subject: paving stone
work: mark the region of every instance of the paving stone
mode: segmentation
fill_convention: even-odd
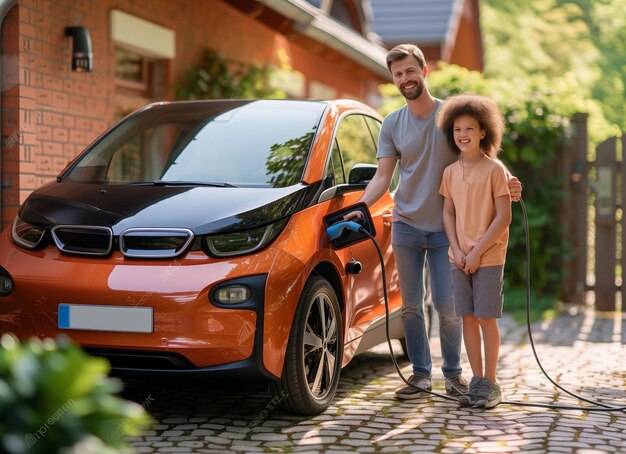
[[[172,428],[174,430],[190,430],[195,429],[199,426],[196,424],[186,424],[182,425],[177,425]]]
[[[184,441],[180,443],[177,445],[183,447],[196,448],[200,448],[204,446],[204,443],[200,441]]]
[[[349,436],[353,439],[360,439],[364,440],[369,439],[372,437],[372,434],[364,432],[354,431],[356,432],[351,432]]]
[[[229,440],[224,438],[212,436],[204,436],[204,441],[211,443],[217,444],[219,445],[230,444],[232,440]]]
[[[266,433],[264,434],[255,434],[251,435],[250,439],[252,440],[271,441],[284,441],[289,439],[288,435],[284,434],[276,433]]]
[[[181,430],[168,430],[161,433],[161,435],[165,437],[169,437],[174,436],[181,435],[185,432]]]
[[[211,429],[218,430],[224,430],[226,426],[221,424],[217,424],[208,423],[198,426],[201,428]]]
[[[311,436],[313,437],[308,437],[300,439],[298,442],[299,445],[326,444],[330,443],[334,443],[337,439],[336,437],[327,437]]]
[[[192,431],[191,436],[197,437],[207,435],[214,435],[215,433],[215,431],[214,430],[202,429],[197,429]]]
[[[366,440],[354,439],[345,439],[341,441],[341,445],[346,445],[350,446],[359,447],[371,446],[372,445],[371,441]]]
[[[241,452],[245,453],[256,452],[266,452],[266,449],[264,448],[253,446],[246,446],[234,445],[229,448],[233,452]],[[214,452],[216,451],[212,451],[210,452]]]

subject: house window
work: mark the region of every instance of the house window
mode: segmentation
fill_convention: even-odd
[[[166,61],[162,59],[153,58],[118,47],[115,52],[116,61],[115,70],[115,75],[116,91],[123,96],[129,96],[141,99],[140,103],[147,103],[164,99],[166,88]]]
[[[115,74],[118,110],[125,113],[145,103],[164,99],[168,82],[166,78],[166,64],[175,58],[175,35],[174,31],[132,15],[116,10],[110,10],[110,32],[112,41],[116,44],[115,53],[116,61]]]
[[[148,59],[138,54],[117,48],[115,53],[116,61],[116,69],[115,73],[116,79],[116,84],[119,86],[136,90],[146,94],[149,94],[149,69],[150,63]]]

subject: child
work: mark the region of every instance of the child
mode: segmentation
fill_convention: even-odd
[[[496,157],[499,151],[504,127],[503,117],[495,103],[489,99],[476,95],[456,95],[446,99],[438,115],[437,123],[445,134],[451,149],[460,154],[459,159],[444,170],[439,193],[444,196],[443,223],[450,245],[449,251],[456,315],[463,317],[463,339],[473,374],[468,393],[459,398],[460,405],[487,408],[495,407],[502,399],[501,387],[496,383],[496,370],[499,351],[500,337],[497,319],[502,317],[503,298],[502,293],[503,275],[508,239],[508,227],[511,221],[511,201],[507,180],[507,170]],[[481,349],[481,330],[484,349],[484,370]]]

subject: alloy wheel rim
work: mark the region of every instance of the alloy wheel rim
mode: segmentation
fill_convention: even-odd
[[[337,336],[338,326],[337,314],[327,294],[318,293],[310,307],[306,322],[303,345],[303,365],[308,385],[309,391],[314,398],[323,399],[329,391],[335,377],[335,364],[337,356]]]

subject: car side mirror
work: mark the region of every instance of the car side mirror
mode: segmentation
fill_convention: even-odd
[[[350,171],[349,176],[349,184],[368,184],[374,176],[378,166],[374,164],[356,163]]]
[[[364,190],[373,177],[378,167],[374,164],[356,163],[349,173],[349,184],[341,184],[333,186],[323,191],[320,196],[318,202],[319,203],[347,193]]]

